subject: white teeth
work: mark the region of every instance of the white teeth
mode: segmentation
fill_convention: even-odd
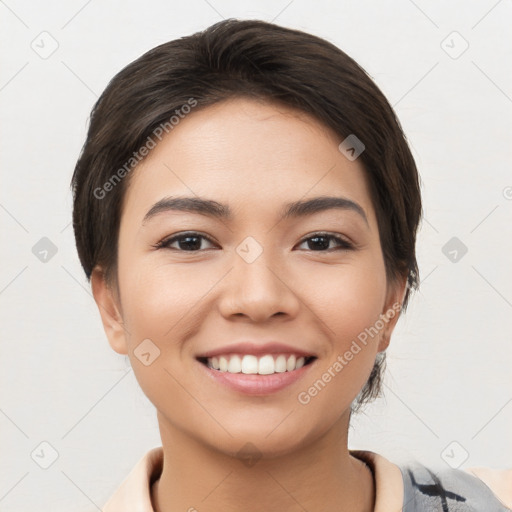
[[[240,373],[242,368],[240,356],[235,355],[230,358],[228,366],[228,372],[231,373]]]
[[[282,373],[286,371],[287,365],[286,357],[284,355],[280,355],[276,358],[275,363],[275,372],[280,373]]]
[[[257,374],[258,372],[258,360],[256,356],[250,355],[245,355],[242,360],[241,369],[242,373],[247,374]]]
[[[221,356],[219,359],[219,370],[224,372],[228,371],[228,359],[225,357]]]
[[[261,357],[253,355],[245,355],[241,357],[238,355],[230,355],[208,358],[206,363],[209,367],[223,372],[268,375],[276,373],[281,373],[293,371],[299,369],[305,365],[305,357],[297,357],[294,355],[287,356],[281,354],[274,358],[273,355],[267,354]]]
[[[272,356],[270,355],[266,355],[259,359],[258,369],[258,373],[262,375],[274,374],[274,360]]]

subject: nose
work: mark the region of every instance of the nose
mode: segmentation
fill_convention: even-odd
[[[293,277],[291,269],[286,267],[285,262],[280,260],[270,251],[263,250],[259,256],[253,261],[245,259],[239,253],[234,252],[232,269],[226,277],[218,304],[220,312],[225,318],[242,317],[247,318],[255,322],[264,322],[275,316],[280,316],[289,320],[296,317],[300,308],[300,301],[297,294],[297,278]]]

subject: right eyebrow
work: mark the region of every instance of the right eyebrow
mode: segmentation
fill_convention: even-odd
[[[213,200],[194,197],[165,197],[154,204],[146,214],[142,222],[142,225],[155,216],[164,212],[173,211],[195,213],[216,218],[227,220],[232,220],[232,213],[229,207]]]

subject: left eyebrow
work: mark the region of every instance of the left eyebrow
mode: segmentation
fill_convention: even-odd
[[[166,197],[155,203],[145,215],[142,224],[144,224],[152,218],[159,214],[169,211],[174,211],[195,213],[223,220],[230,221],[233,219],[233,214],[229,206],[213,200],[195,197]],[[283,207],[280,220],[292,217],[294,218],[308,216],[323,211],[331,209],[339,209],[347,211],[353,211],[360,215],[369,227],[368,220],[364,210],[359,204],[347,198],[331,196],[320,196],[306,200],[301,200],[290,203],[286,203]]]

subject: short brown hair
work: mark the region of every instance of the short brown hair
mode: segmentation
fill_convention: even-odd
[[[416,233],[422,212],[419,176],[404,134],[391,106],[369,76],[354,60],[328,41],[310,34],[258,20],[227,19],[211,26],[205,30],[155,47],[121,70],[110,82],[92,109],[88,133],[72,178],[73,200],[73,225],[79,258],[88,280],[97,264],[104,269],[107,283],[117,285],[117,248],[122,205],[131,173],[137,162],[133,157],[157,130],[193,99],[196,110],[237,96],[277,102],[310,114],[343,138],[354,135],[365,145],[359,157],[365,169],[376,214],[387,277],[391,280],[407,278],[407,289],[402,308],[406,309],[410,290],[418,288],[419,280],[415,251]],[[367,382],[354,402],[353,411],[380,394],[385,352],[380,352]]]

